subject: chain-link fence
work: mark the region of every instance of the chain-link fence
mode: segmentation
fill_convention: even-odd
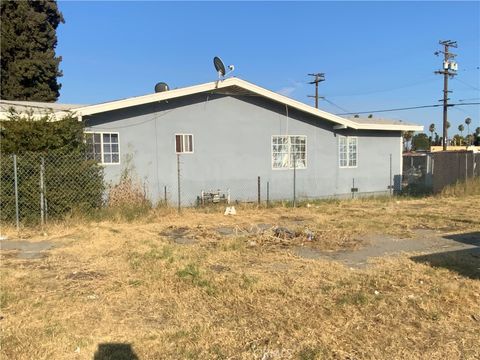
[[[199,176],[192,172],[188,163],[178,156],[176,169],[169,173],[165,172],[155,175],[151,168],[136,168],[137,172],[142,170],[146,173],[134,174],[135,166],[129,171],[127,161],[123,166],[127,169],[116,167],[105,167],[85,158],[85,154],[50,151],[44,154],[38,153],[25,153],[17,155],[3,155],[0,162],[0,222],[14,224],[45,223],[53,219],[60,219],[75,212],[91,214],[93,210],[107,206],[122,209],[134,207],[148,208],[154,206],[189,207],[199,207],[219,204],[224,205],[242,203],[247,203],[270,206],[277,202],[282,202],[294,207],[301,202],[327,198],[354,198],[363,196],[390,195],[401,188],[401,175],[392,173],[392,157],[386,156],[383,175],[374,178],[368,174],[354,176],[360,172],[351,171],[352,177],[331,175],[315,178],[306,170],[293,168],[258,176],[250,169],[244,169],[245,176],[230,176],[217,167],[211,167],[217,172]]]
[[[181,154],[177,159],[175,174],[176,179],[162,186],[160,202],[174,207],[200,207],[215,204],[244,204],[248,203],[265,206],[281,203],[288,206],[295,206],[300,203],[324,199],[349,199],[361,197],[393,195],[401,190],[401,174],[394,174],[392,156],[385,156],[384,174],[373,179],[369,174],[351,171],[352,176],[348,178],[342,173],[341,175],[322,176],[315,178],[305,169],[295,167],[279,171],[274,171],[267,175],[258,176],[252,175],[251,169],[245,169],[245,173],[251,175],[228,176],[217,168],[211,167],[219,174],[211,173],[209,181],[197,179],[194,174],[190,171],[188,163],[183,161]],[[198,178],[205,178],[204,174],[199,174]]]
[[[45,154],[35,153],[26,153],[19,155],[3,155],[0,164],[0,220],[4,223],[25,223],[45,223],[48,219],[61,218],[66,214],[76,211],[88,211],[92,209],[101,207],[104,202],[104,192],[103,169],[93,161],[85,159],[84,155],[80,153],[49,152]]]

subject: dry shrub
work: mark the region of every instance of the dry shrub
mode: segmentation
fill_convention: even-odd
[[[147,198],[146,193],[144,188],[140,182],[135,180],[130,176],[123,176],[118,184],[112,186],[109,192],[109,196],[108,205],[111,207],[115,207],[119,208],[124,207],[150,207],[150,202]]]

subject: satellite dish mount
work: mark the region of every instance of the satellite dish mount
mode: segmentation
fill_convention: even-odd
[[[218,80],[222,80],[223,79],[229,74],[234,71],[235,68],[234,65],[229,65],[228,68],[229,71],[227,73],[225,66],[223,62],[220,58],[216,56],[213,60],[214,66],[217,72],[218,76]]]

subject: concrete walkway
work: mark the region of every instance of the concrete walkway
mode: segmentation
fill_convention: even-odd
[[[362,248],[354,250],[331,252],[324,252],[314,249],[306,247],[296,247],[293,252],[298,256],[311,259],[328,259],[341,262],[348,266],[358,268],[365,267],[370,259],[387,256],[397,255],[403,253],[426,254],[430,254],[459,251],[466,251],[471,254],[480,256],[480,232],[475,232],[463,234],[443,234],[429,230],[417,230],[413,238],[400,239],[395,237],[378,235],[365,237],[364,240],[367,245]]]

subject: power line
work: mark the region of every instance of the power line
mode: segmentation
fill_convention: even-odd
[[[413,87],[418,85],[422,85],[427,83],[431,83],[439,79],[437,78],[431,78],[430,76],[430,78],[412,83],[384,89],[378,90],[374,90],[366,92],[349,94],[342,94],[338,95],[332,94],[334,95],[329,95],[329,98],[343,97],[347,97],[366,95],[377,93],[387,92],[396,90],[404,88]]]
[[[327,102],[343,111],[348,112],[350,112],[350,110],[344,108],[338,105],[325,97],[323,99]]]
[[[473,100],[479,100],[480,98],[478,97],[474,98],[462,99],[457,100],[460,102],[468,101]]]
[[[338,113],[335,115],[351,115],[371,113],[386,112],[399,111],[417,109],[426,108],[430,108],[443,106],[443,104],[434,104],[430,105],[426,105],[410,107],[396,108],[378,110],[374,110],[358,112]],[[467,105],[480,105],[480,102],[473,102],[471,103],[464,103],[448,104],[448,107]]]
[[[479,88],[464,81],[458,78],[454,79],[462,83],[475,90],[480,91],[480,88]]]

